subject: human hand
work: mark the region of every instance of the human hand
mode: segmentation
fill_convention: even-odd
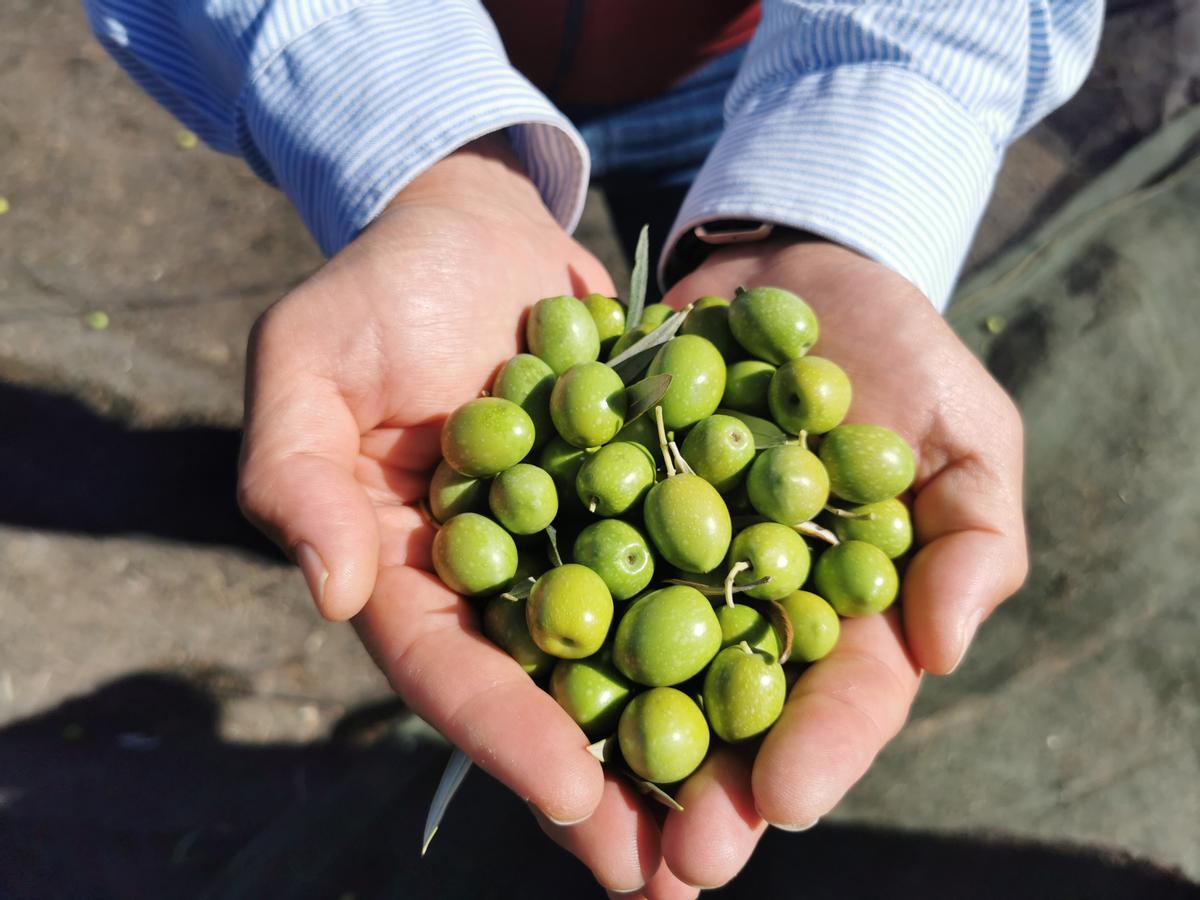
[[[904,723],[923,669],[939,675],[951,672],[961,660],[980,621],[1023,583],[1027,566],[1022,509],[1022,427],[1016,407],[919,292],[901,276],[842,247],[823,242],[778,241],[724,249],[672,289],[666,301],[677,307],[704,295],[732,296],[737,286],[773,285],[791,289],[812,304],[820,321],[820,337],[813,353],[835,360],[849,375],[856,393],[847,420],[889,425],[915,448],[918,466],[911,497],[917,548],[903,579],[902,603],[884,615],[844,620],[840,642],[830,655],[807,669],[793,688],[782,715],[758,749],[720,747],[676,794],[685,811],[668,813],[662,823],[660,847],[665,866],[686,883],[708,888],[724,884],[742,868],[768,823],[799,831],[832,809]],[[636,832],[603,834],[589,822],[573,828],[547,830],[585,858],[634,852]],[[669,896],[650,883],[645,896]]]

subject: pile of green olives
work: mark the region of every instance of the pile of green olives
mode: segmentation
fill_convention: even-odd
[[[431,479],[427,508],[439,525],[433,543],[433,565],[447,587],[479,602],[483,632],[551,693],[589,738],[612,749],[610,760],[641,780],[667,786],[684,779],[702,763],[713,741],[746,742],[762,736],[776,722],[798,669],[827,656],[838,642],[841,618],[877,614],[894,603],[900,586],[896,564],[909,552],[914,534],[903,496],[915,477],[914,453],[904,439],[884,426],[843,422],[852,403],[852,383],[838,363],[810,352],[819,342],[818,318],[803,298],[780,288],[739,289],[732,300],[706,296],[680,312],[658,303],[630,316],[620,301],[600,295],[544,298],[532,307],[525,328],[527,351],[503,363],[489,391],[449,415],[441,433],[442,460]]]

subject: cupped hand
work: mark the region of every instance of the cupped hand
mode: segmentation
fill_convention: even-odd
[[[960,663],[980,622],[1024,581],[1027,565],[1022,508],[1022,426],[1016,407],[918,290],[888,269],[834,244],[782,241],[723,250],[672,289],[666,301],[677,307],[704,295],[732,296],[738,286],[772,285],[791,289],[812,304],[820,320],[820,338],[812,353],[837,361],[850,375],[855,395],[847,420],[887,425],[905,437],[916,451],[918,466],[911,497],[917,549],[905,573],[900,604],[881,616],[844,620],[840,643],[830,655],[807,669],[793,688],[780,719],[758,748],[718,748],[676,794],[685,811],[667,813],[659,834],[663,868],[687,884],[708,888],[724,884],[742,868],[769,823],[793,832],[810,827],[864,774],[879,751],[902,727],[916,692],[921,671],[948,674]],[[636,845],[636,832],[590,840],[581,830],[546,827],[561,841],[590,857],[615,857]]]

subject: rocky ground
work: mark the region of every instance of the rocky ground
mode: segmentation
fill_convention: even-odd
[[[445,748],[390,697],[348,628],[317,619],[298,575],[240,520],[233,499],[245,334],[258,313],[321,262],[287,203],[232,160],[192,146],[175,122],[139,92],[91,39],[78,6],[68,0],[7,0],[0,16],[0,308],[0,897],[38,897],[225,896],[554,896],[565,880],[587,893],[579,867],[544,843],[515,804],[482,776],[473,776],[423,867],[412,852]],[[1028,587],[990,622],[958,676],[926,684],[909,726],[829,822],[805,837],[772,835],[757,863],[726,895],[776,896],[799,859],[816,896],[872,896],[871,882],[851,864],[867,851],[898,894],[1009,896],[1026,876],[1029,896],[1189,896],[1200,873],[1200,616],[1191,574],[1200,537],[1200,473],[1189,437],[1198,433],[1195,283],[1200,186],[1189,114],[1200,84],[1200,20],[1194,3],[1113,4],[1100,62],[1082,93],[1012,148],[971,260],[995,267],[966,282],[950,318],[1022,404],[1029,428],[1029,515],[1035,565]],[[580,235],[624,279],[626,270],[599,196],[594,196]],[[1110,192],[1085,210],[1068,204],[1168,119],[1178,128],[1100,186]],[[1108,216],[1134,216],[1102,231]]]

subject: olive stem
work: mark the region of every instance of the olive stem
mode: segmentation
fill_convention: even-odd
[[[741,640],[738,645],[740,649],[748,655],[753,655],[754,651],[753,650],[746,640]]]
[[[808,434],[806,430],[801,430],[794,440],[788,440],[784,443],[795,446],[799,446],[806,450],[809,449],[807,444]]]
[[[742,560],[736,563],[732,566],[726,577],[724,584],[724,593],[726,604],[729,608],[735,606],[733,598],[733,589],[736,576],[742,572],[751,568],[750,562]]]
[[[671,439],[668,444],[674,458],[676,465],[680,472],[687,474],[694,475],[694,471],[690,466],[682,455],[675,441]]]
[[[873,520],[875,517],[875,513],[856,513],[849,510],[829,505],[825,505],[824,510],[829,513],[840,518],[855,520]]]
[[[673,477],[676,473],[669,450],[669,443],[667,437],[661,405],[656,405],[655,410],[656,423],[661,451],[663,456],[668,477]]]
[[[596,497],[592,497],[589,503],[588,508],[589,512],[595,514],[598,507],[598,500]]]
[[[792,526],[794,530],[803,535],[820,539],[834,546],[838,545],[840,541],[833,532],[818,525],[814,522],[803,522]]]

